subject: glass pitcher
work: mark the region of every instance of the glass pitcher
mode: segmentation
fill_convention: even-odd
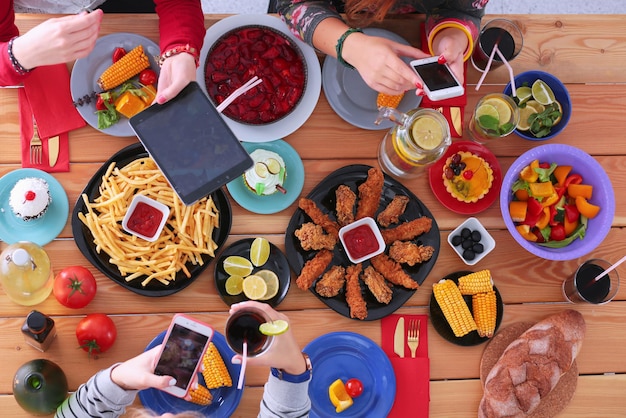
[[[393,108],[381,107],[375,124],[379,124],[384,118],[393,121],[396,125],[391,128],[383,139],[379,149],[378,158],[381,167],[386,173],[399,178],[407,178],[419,176],[425,167],[437,161],[445,152],[451,143],[451,137],[448,122],[441,113],[433,109],[413,109],[405,114]]]

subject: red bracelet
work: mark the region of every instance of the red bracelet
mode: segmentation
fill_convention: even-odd
[[[166,51],[160,56],[158,64],[160,66],[162,66],[165,60],[170,57],[182,53],[188,53],[193,56],[197,68],[199,65],[199,54],[197,49],[193,47],[188,44],[185,45],[177,46],[170,49]]]

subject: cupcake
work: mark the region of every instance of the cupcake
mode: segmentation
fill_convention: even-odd
[[[248,170],[243,174],[244,182],[249,189],[259,196],[266,195],[270,195],[278,191],[284,192],[283,184],[286,176],[286,167],[283,159],[275,152],[264,149],[256,149],[250,155],[254,162],[253,167]]]
[[[479,156],[469,152],[462,151],[455,154],[448,158],[443,167],[442,177],[447,190],[451,195],[461,202],[470,203],[476,202],[484,197],[493,185],[493,171],[488,162]]]
[[[47,181],[43,179],[34,177],[27,177],[19,180],[14,186],[10,193],[9,203],[15,215],[27,221],[39,218],[46,212],[51,202],[51,197]]]

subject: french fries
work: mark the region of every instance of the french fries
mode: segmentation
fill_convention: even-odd
[[[210,196],[203,199],[191,206],[186,206],[182,203],[152,159],[147,157],[137,159],[122,168],[117,167],[115,162],[111,163],[104,175],[100,187],[100,196],[90,203],[86,194],[81,195],[88,212],[78,214],[79,218],[91,232],[97,253],[104,251],[110,258],[109,262],[117,266],[120,273],[127,282],[140,278],[144,287],[154,279],[166,285],[175,280],[177,272],[182,270],[186,277],[191,277],[187,264],[204,265],[203,255],[214,257],[217,245],[212,239],[214,228],[219,228],[219,211]],[[122,229],[121,222],[132,199],[135,194],[142,194],[170,206],[170,216],[159,238],[152,243],[127,233]]]

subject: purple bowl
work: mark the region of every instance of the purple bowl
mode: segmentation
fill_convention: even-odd
[[[614,192],[609,178],[600,164],[591,156],[578,148],[562,144],[546,144],[534,148],[521,155],[511,166],[504,177],[500,193],[500,203],[502,216],[508,230],[515,240],[524,248],[531,253],[539,257],[550,260],[572,260],[590,253],[602,242],[610,230],[615,212],[615,201]],[[589,219],[586,233],[583,239],[577,239],[567,246],[562,248],[547,248],[526,240],[521,235],[516,229],[509,212],[509,204],[512,199],[513,194],[511,190],[513,184],[518,178],[520,171],[535,159],[541,162],[554,162],[560,165],[572,165],[572,173],[579,173],[583,178],[583,183],[593,185],[593,195],[589,202],[602,207],[599,213],[594,219]]]

